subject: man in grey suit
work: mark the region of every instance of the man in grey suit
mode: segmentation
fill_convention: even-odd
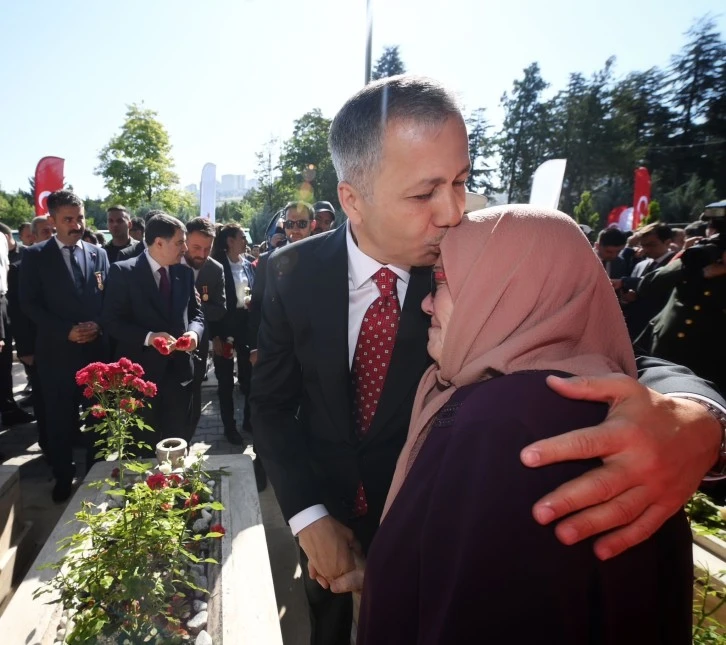
[[[215,236],[215,226],[209,219],[198,217],[187,223],[187,248],[183,261],[194,270],[196,291],[204,314],[205,324],[204,334],[194,354],[194,376],[192,386],[192,412],[189,427],[185,438],[190,441],[197,427],[201,414],[201,389],[206,369],[210,339],[214,340],[215,351],[221,352],[221,341],[218,329],[219,323],[226,314],[226,304],[224,271],[221,264],[209,256],[211,251]]]

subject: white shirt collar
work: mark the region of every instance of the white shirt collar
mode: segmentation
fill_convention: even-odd
[[[83,250],[82,240],[80,239],[73,245],[66,245],[61,242],[56,235],[53,236],[59,248],[59,249],[63,250],[66,246],[75,246]]]
[[[392,271],[404,282],[408,284],[410,273],[398,267],[391,265],[384,265],[373,259],[360,250],[353,239],[349,221],[346,225],[346,238],[348,257],[348,269],[353,289],[357,290],[370,279],[379,270],[384,267],[388,268]]]
[[[147,258],[147,260],[151,268],[152,273],[156,274],[162,265],[159,264],[150,254],[147,248],[144,252]],[[168,266],[167,269],[168,271]]]

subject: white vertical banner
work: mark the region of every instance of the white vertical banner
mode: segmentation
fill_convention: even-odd
[[[547,208],[557,209],[559,204],[560,197],[566,165],[566,159],[553,159],[545,162],[538,167],[533,176],[530,204]]]
[[[212,163],[206,163],[203,168],[201,177],[200,188],[200,216],[209,219],[214,223],[215,221],[216,197],[216,165]]]

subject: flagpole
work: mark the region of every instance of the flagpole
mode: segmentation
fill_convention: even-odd
[[[365,72],[365,82],[366,86],[370,82],[371,78],[372,43],[372,0],[366,0],[366,49]]]

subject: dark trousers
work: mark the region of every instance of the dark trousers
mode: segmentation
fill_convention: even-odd
[[[311,631],[310,645],[350,645],[353,613],[352,594],[336,594],[323,588],[316,580],[312,580],[308,574],[308,559],[302,548],[300,548],[300,563],[308,605]]]
[[[238,309],[234,317],[234,346],[237,359],[237,368],[240,391],[244,397],[244,412],[243,429],[251,433],[249,403],[249,397],[251,378],[250,350],[247,340],[247,311]],[[221,418],[226,431],[236,429],[233,394],[234,386],[234,358],[229,359],[216,355],[213,357],[218,386],[218,394]]]
[[[197,428],[201,415],[202,385],[206,370],[207,361],[209,350],[209,342],[205,335],[194,355],[194,377],[192,383],[192,396],[190,420],[188,428],[187,435],[183,438],[190,442]]]
[[[310,645],[350,645],[353,612],[352,593],[337,594],[325,589],[315,580],[310,579],[308,572],[308,558],[300,547],[300,563],[308,605],[311,630]],[[346,524],[352,529],[356,539],[361,545],[363,552],[367,553],[380,521],[381,502],[375,506],[378,513],[352,519]]]
[[[26,374],[32,389],[32,395],[34,415],[37,423],[38,439],[39,446],[45,455],[49,455],[46,411],[44,398],[37,366],[35,363],[30,366],[26,366]]]
[[[12,370],[13,362],[13,339],[11,331],[10,322],[7,311],[7,299],[5,295],[0,295],[0,330],[3,336],[4,344],[0,354],[0,413],[6,413],[17,410],[18,407],[14,399]]]
[[[49,422],[47,426],[47,452],[55,479],[59,481],[71,481],[75,472],[73,461],[73,449],[74,439],[78,436],[80,407],[88,405],[89,401],[82,396],[82,392],[75,382],[76,370],[60,369],[57,366],[41,363],[36,366],[42,392],[46,418]],[[89,470],[94,460],[94,447],[95,435],[91,432],[81,434],[81,442],[86,454],[86,469]]]
[[[192,383],[181,384],[173,370],[167,370],[163,376],[157,384],[157,395],[149,400],[149,405],[142,409],[142,420],[152,428],[153,432],[145,431],[135,432],[134,437],[150,445],[150,449],[142,450],[136,449],[138,456],[149,456],[155,454],[155,447],[160,440],[171,437],[186,438],[189,426],[192,407]]]

